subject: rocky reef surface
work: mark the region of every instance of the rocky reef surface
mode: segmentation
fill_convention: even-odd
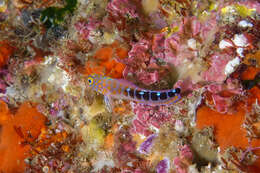
[[[256,0],[175,0],[4,0],[0,0],[0,173],[135,173],[223,173],[235,172],[256,173],[260,172],[260,76],[260,3]],[[181,89],[181,98],[177,103],[166,105],[150,105],[122,99],[112,99],[113,105],[112,111],[107,107],[103,95],[92,90],[87,84],[87,76],[91,74],[98,74],[120,80],[126,80],[141,88],[149,90],[165,90],[177,87]]]

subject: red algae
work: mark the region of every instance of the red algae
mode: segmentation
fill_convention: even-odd
[[[248,67],[243,73],[242,71],[241,78],[243,80],[253,80],[258,73],[260,72],[260,68],[257,68],[252,66],[248,66]]]
[[[11,46],[8,42],[9,41],[0,41],[0,68],[5,65],[6,65],[7,62],[9,58],[14,51],[14,47]]]
[[[1,154],[0,162],[0,171],[7,173],[24,172],[26,165],[24,159],[29,156],[30,147],[29,143],[33,141],[37,138],[41,131],[41,129],[45,127],[45,123],[46,119],[42,114],[38,112],[34,105],[28,102],[22,104],[14,115],[8,110],[8,105],[1,100],[0,111],[0,116],[1,114],[0,121],[1,128],[0,139],[0,156]]]

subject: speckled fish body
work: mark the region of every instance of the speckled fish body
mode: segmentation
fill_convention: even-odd
[[[130,100],[150,105],[166,105],[171,104],[177,102],[180,98],[180,90],[179,88],[167,90],[155,91],[143,89],[140,88],[131,83],[124,80],[109,78],[111,77],[106,77],[99,75],[93,74],[95,75],[89,75],[87,79],[88,81],[89,86],[94,90],[106,96],[114,98]]]

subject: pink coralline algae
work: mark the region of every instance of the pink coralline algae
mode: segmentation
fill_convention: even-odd
[[[1,69],[0,72],[0,93],[5,93],[7,87],[11,84],[12,80],[11,74],[7,71],[9,70],[3,69]]]
[[[156,172],[159,173],[168,173],[170,165],[169,160],[170,159],[166,158],[162,160],[157,164],[156,168]]]
[[[153,133],[151,129],[154,128],[160,128],[161,126],[162,125],[167,122],[173,121],[171,118],[171,113],[167,107],[168,106],[151,106],[133,103],[133,112],[135,113],[136,117],[133,121],[132,124],[133,127],[132,128],[133,133],[138,133],[147,136],[151,135]]]
[[[127,65],[123,73],[123,74],[125,78],[130,74],[136,74],[137,79],[143,83],[143,84],[148,85],[152,84],[158,81],[159,79],[159,75],[157,70],[154,70],[158,67],[157,66],[153,61],[154,60],[149,51],[151,48],[151,43],[147,40],[143,39],[136,43],[133,43],[131,49],[128,53],[128,57],[122,61]],[[148,72],[148,69],[153,69],[153,70]]]
[[[132,67],[138,67],[145,63],[145,62],[149,62],[151,57],[149,51],[149,50],[151,46],[150,42],[147,40],[143,39],[136,43],[132,43],[132,47],[130,51],[128,53],[127,64],[131,64]]]
[[[189,92],[200,88],[200,85],[193,83],[191,78],[185,78],[187,79],[179,80],[174,84],[173,88],[181,88],[182,90],[182,92]]]
[[[132,136],[129,131],[128,128],[121,128],[115,135],[115,141],[116,147],[114,148],[115,150],[114,155],[115,153],[115,158],[117,162],[119,167],[124,166],[130,161],[132,160],[131,156],[136,150],[136,143],[132,140]]]
[[[193,59],[197,57],[198,51],[197,53],[196,46],[191,46],[187,45],[188,40],[192,38],[196,41],[199,42],[199,40],[204,40],[206,41],[209,36],[210,32],[214,32],[217,27],[216,18],[214,14],[213,17],[210,19],[204,22],[200,22],[196,17],[192,17],[184,18],[184,20],[180,22],[176,22],[171,25],[171,28],[176,28],[177,32],[172,33],[171,32],[169,37],[165,39],[164,48],[165,46],[165,60],[166,62],[174,64],[176,66],[182,64],[185,59],[193,60]]]
[[[56,116],[59,117],[63,116],[62,110],[64,110],[68,104],[66,100],[63,98],[61,98],[57,100],[53,103],[52,104],[52,105],[50,109],[50,115],[54,116],[55,118]]]
[[[95,30],[99,27],[101,26],[101,21],[98,21],[97,19],[90,17],[87,22],[85,21],[79,21],[75,24],[75,28],[78,32],[79,36],[83,38],[84,39],[88,39],[88,37],[91,31]]]
[[[229,77],[226,81],[226,84],[212,84],[205,86],[206,89],[209,94],[208,95],[211,99],[209,100],[212,100],[214,105],[214,109],[218,112],[223,113],[227,113],[230,109],[231,111],[230,107],[234,104],[234,101],[233,96],[238,95],[243,95],[243,91],[241,86],[239,85],[238,81],[230,78]]]
[[[145,72],[143,72],[141,71],[137,73],[137,77],[139,81],[140,81],[144,84],[146,85],[150,85],[158,81],[159,80],[159,76],[158,71],[150,72],[143,71]]]
[[[153,141],[156,136],[155,134],[151,135],[140,145],[139,151],[144,154],[145,154],[149,153],[152,147]]]
[[[150,14],[150,16],[149,16],[151,20],[152,23],[154,24],[156,28],[161,29],[167,26],[167,24],[165,20],[163,19],[163,15],[157,12]]]
[[[173,163],[176,169],[177,173],[188,173],[188,169],[189,165],[191,165],[193,158],[193,154],[191,150],[188,145],[185,145],[180,148],[180,152],[179,156],[174,159]]]
[[[227,64],[231,59],[230,55],[226,54],[215,54],[210,57],[211,61],[210,68],[202,74],[203,78],[207,81],[214,82],[222,82],[226,79],[227,75],[225,73],[225,69]]]
[[[159,33],[161,34],[155,34],[153,38],[153,43],[152,47],[153,55],[157,58],[164,59],[165,57],[165,51],[164,53],[165,49],[164,47],[165,41],[165,37],[164,33]]]
[[[125,17],[127,16],[131,18],[138,18],[139,16],[137,12],[137,9],[133,2],[129,0],[112,0],[112,1],[108,3],[107,7],[107,11],[112,15],[118,17]]]

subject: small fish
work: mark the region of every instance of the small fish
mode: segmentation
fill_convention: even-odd
[[[149,105],[166,105],[171,104],[176,102],[181,99],[180,92],[181,92],[180,88],[178,88],[167,90],[163,90],[157,91],[142,89],[135,85],[127,81],[120,79],[115,79],[108,77],[100,76],[102,75],[92,74],[94,75],[89,75],[87,78],[87,82],[90,87],[94,90],[106,96],[106,98],[109,102],[110,98],[110,97],[114,98],[130,100]]]

